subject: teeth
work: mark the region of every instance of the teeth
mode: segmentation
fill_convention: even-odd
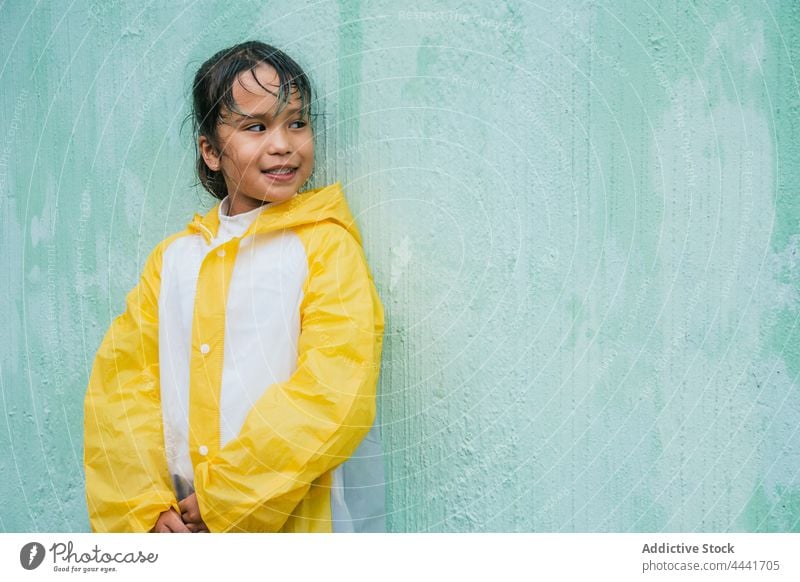
[[[275,170],[267,170],[267,173],[276,174],[287,174],[291,173],[295,170],[293,169],[279,169]]]

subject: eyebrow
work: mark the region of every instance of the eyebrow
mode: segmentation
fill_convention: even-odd
[[[258,119],[270,119],[271,115],[267,112],[260,113],[256,112],[247,114],[243,114],[238,112],[231,112],[236,118],[241,120]],[[282,113],[297,114],[303,109],[299,107],[295,107],[291,108],[283,109]]]

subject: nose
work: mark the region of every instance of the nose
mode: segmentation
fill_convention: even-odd
[[[281,123],[278,126],[267,132],[265,139],[266,143],[265,149],[269,155],[285,155],[291,153],[291,142],[286,128]]]

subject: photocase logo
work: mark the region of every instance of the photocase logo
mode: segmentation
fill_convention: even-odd
[[[38,567],[43,561],[45,557],[45,549],[43,545],[37,542],[31,542],[23,546],[20,553],[20,562],[23,568],[27,570],[32,570]]]

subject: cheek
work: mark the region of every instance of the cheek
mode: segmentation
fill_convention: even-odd
[[[292,136],[292,145],[294,150],[303,156],[306,157],[313,155],[314,147],[314,136],[310,129],[307,129],[303,131],[296,133]]]
[[[313,135],[309,134],[301,143],[299,149],[305,159],[310,161],[313,160],[314,154],[314,144]]]
[[[242,144],[230,144],[226,151],[223,160],[227,162],[226,166],[229,171],[238,174],[252,167],[258,167],[259,151],[257,146],[247,143]]]

